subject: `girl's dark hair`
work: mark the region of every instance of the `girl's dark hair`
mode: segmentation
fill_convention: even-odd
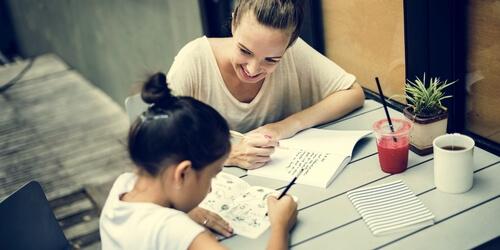
[[[172,95],[166,81],[166,76],[162,73],[155,73],[144,84],[141,95],[143,100],[151,106],[133,123],[130,129],[128,139],[128,148],[131,158],[136,165],[146,171],[151,175],[156,176],[165,166],[178,163],[184,160],[190,160],[194,169],[199,170],[219,159],[230,151],[229,130],[227,122],[217,111],[208,105],[191,97],[176,97]]]
[[[236,27],[239,23],[241,18],[246,12],[251,11],[255,16],[258,22],[269,27],[279,29],[291,29],[292,31],[291,37],[288,46],[289,47],[295,42],[299,35],[303,20],[304,10],[303,6],[304,2],[301,0],[239,0],[234,4],[233,15],[233,23]]]

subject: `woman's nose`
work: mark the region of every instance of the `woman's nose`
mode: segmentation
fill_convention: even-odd
[[[247,70],[250,76],[254,76],[260,73],[260,63],[258,61],[254,60],[247,64]]]

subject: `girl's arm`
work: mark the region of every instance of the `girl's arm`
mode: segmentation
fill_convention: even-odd
[[[297,214],[297,203],[290,196],[286,195],[279,200],[275,197],[269,196],[267,200],[269,218],[271,226],[271,234],[268,242],[267,249],[277,250],[284,249],[288,249],[289,237],[289,232],[296,222]],[[190,250],[207,249],[228,249],[217,241],[213,234],[207,231],[201,233],[194,239],[189,247]]]
[[[271,233],[269,241],[266,249],[272,250],[289,249],[289,232],[296,222],[297,214],[297,204],[291,196],[285,195],[279,200],[275,197],[271,196],[267,199],[269,219],[271,224]]]
[[[207,231],[204,231],[194,238],[188,249],[191,250],[217,250],[221,249],[222,250],[227,249],[227,248],[220,244],[217,240],[213,234]]]

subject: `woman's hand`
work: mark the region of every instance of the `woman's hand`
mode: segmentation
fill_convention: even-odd
[[[270,156],[274,151],[274,147],[278,145],[278,141],[269,136],[258,133],[252,133],[247,134],[237,143],[232,146],[231,152],[229,157],[225,164],[227,166],[237,166],[246,169],[255,169],[261,167],[265,164],[270,160]]]
[[[277,141],[283,139],[285,139],[291,137],[301,130],[301,129],[297,123],[298,122],[293,119],[286,119],[281,121],[273,123],[270,123],[255,129],[248,133],[259,133],[266,136],[270,137],[275,140]]]
[[[218,215],[205,209],[198,207],[196,207],[189,212],[188,215],[190,218],[199,224],[220,234],[228,237],[232,235],[233,230],[227,222]]]
[[[269,196],[267,199],[268,210],[268,214],[271,225],[272,228],[276,230],[283,230],[283,232],[287,232],[294,226],[296,222],[297,212],[297,204],[291,196],[285,195],[279,200],[273,196]]]

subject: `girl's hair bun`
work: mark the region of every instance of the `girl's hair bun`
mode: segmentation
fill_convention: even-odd
[[[153,75],[145,82],[142,90],[141,97],[145,103],[152,104],[162,109],[166,109],[174,103],[178,99],[172,95],[167,83],[166,77],[164,73],[158,72]]]

